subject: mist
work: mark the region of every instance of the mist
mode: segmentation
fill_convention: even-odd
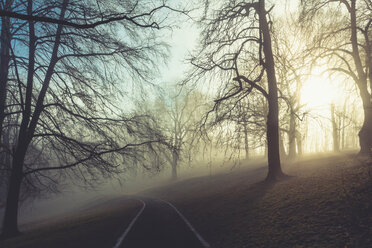
[[[347,247],[369,247],[371,230],[372,72],[372,2],[368,0],[314,0],[310,1],[270,0],[230,1],[220,0],[193,1],[111,1],[22,1],[0,0],[0,7],[0,234],[0,246],[13,247],[73,247],[81,237],[82,247],[246,247],[292,247],[296,246]]]

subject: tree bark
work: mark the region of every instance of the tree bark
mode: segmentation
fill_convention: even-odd
[[[16,152],[12,164],[11,173],[9,182],[4,214],[3,224],[1,238],[5,238],[4,239],[16,236],[20,233],[17,226],[18,220],[18,206],[21,187],[23,176],[23,164],[26,151],[23,147]]]
[[[298,156],[302,156],[303,154],[303,146],[302,137],[300,132],[296,131],[296,140],[297,146]]]
[[[359,89],[363,104],[364,116],[364,120],[362,128],[359,132],[360,154],[363,155],[370,154],[372,146],[372,99],[371,95],[368,90],[367,76],[364,70],[360,55],[358,39],[357,35],[358,33],[357,29],[356,0],[351,0],[351,3],[348,9],[350,14],[351,32],[351,38],[352,52],[353,58],[358,76],[358,80],[356,83]]]
[[[1,23],[0,46],[0,142],[1,140],[3,123],[5,118],[5,112],[7,93],[8,76],[9,70],[11,37],[10,28],[10,17],[1,17]],[[5,3],[4,10],[9,11],[11,10],[11,6],[12,0],[6,0]]]
[[[371,102],[367,102],[363,101],[364,116],[364,120],[363,125],[359,132],[360,154],[362,155],[366,155],[371,153],[372,145],[372,106]]]
[[[32,23],[29,23],[30,27],[30,49],[29,53],[31,57],[29,59],[30,61],[28,70],[28,78],[26,94],[25,110],[22,115],[22,119],[12,165],[6,204],[4,215],[4,221],[2,233],[2,237],[7,238],[17,235],[19,231],[17,227],[18,217],[18,206],[19,198],[23,176],[23,169],[24,161],[28,147],[34,137],[34,133],[43,109],[43,102],[51,80],[57,60],[58,53],[63,25],[59,25],[57,29],[56,36],[49,66],[46,72],[45,77],[36,104],[31,120],[30,121],[31,101],[26,99],[32,95],[33,73],[29,73],[31,68],[33,71],[34,52],[33,39],[32,35],[33,31],[33,27]],[[64,0],[61,8],[60,19],[63,20],[69,0]],[[32,0],[28,0],[28,12],[32,11]]]
[[[249,148],[248,133],[247,123],[244,117],[244,124],[243,122],[244,127],[243,125],[244,131],[243,129],[244,133],[244,137],[245,149],[245,159],[248,160],[249,158]]]
[[[178,153],[177,151],[173,151],[172,154],[172,180],[177,180],[178,176],[177,172],[178,162]]]
[[[288,136],[289,141],[288,144],[288,158],[289,160],[293,160],[296,156],[296,117],[293,111],[294,110],[291,110],[290,117],[290,122]]]
[[[258,10],[257,10],[259,18],[259,24],[263,39],[263,50],[265,58],[264,64],[268,82],[268,104],[269,108],[267,120],[267,131],[268,153],[268,174],[266,180],[271,181],[278,179],[284,175],[281,168],[279,149],[279,121],[278,114],[279,116],[278,95],[277,82],[275,70],[274,59],[272,50],[271,37],[270,31],[266,16],[265,4],[265,0],[260,0]]]
[[[21,157],[19,157],[15,154],[10,172],[10,177],[8,181],[4,215],[1,238],[7,238],[15,236],[19,234],[19,231],[17,226],[18,210],[18,202],[22,179],[22,170],[23,162]],[[3,125],[5,117],[5,112],[7,95],[8,75],[9,71],[10,53],[11,38],[10,27],[10,17],[1,17],[1,34],[0,40],[1,44],[0,53],[0,141],[4,141],[2,137],[5,130],[3,130]],[[12,0],[6,0],[4,9],[10,11],[11,9]],[[3,165],[8,167],[11,161],[5,157],[4,161],[0,161],[8,164]],[[7,152],[4,156],[9,156]]]
[[[331,119],[332,125],[333,143],[333,151],[335,152],[339,152],[340,150],[339,133],[339,129],[336,121],[335,112],[335,108],[334,104],[331,104]]]
[[[347,146],[345,139],[346,121],[346,115],[345,117],[346,109],[346,102],[345,100],[343,107],[343,112],[344,114],[342,116],[342,120],[341,118],[340,123],[341,133],[340,131],[341,139],[341,149],[343,150],[348,147]]]
[[[280,158],[282,159],[286,159],[287,157],[287,156],[284,143],[283,138],[282,132],[279,129],[279,150]]]

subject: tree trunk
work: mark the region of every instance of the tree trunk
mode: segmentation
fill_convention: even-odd
[[[5,116],[5,112],[7,93],[8,75],[9,71],[10,53],[10,43],[11,39],[10,26],[10,17],[1,17],[1,23],[0,46],[0,141],[2,135],[3,129],[2,129]],[[11,0],[6,0],[4,8],[5,11],[11,11]]]
[[[245,150],[245,159],[248,160],[249,158],[249,149],[248,134],[248,130],[246,121],[245,120],[243,124],[244,126],[244,134]]]
[[[16,152],[12,164],[11,173],[8,187],[7,198],[5,206],[5,212],[3,222],[2,232],[1,237],[5,239],[19,235],[18,225],[17,227],[18,219],[18,206],[22,180],[23,178],[23,171],[22,169],[26,151],[22,148]]]
[[[346,115],[345,117],[346,111],[346,102],[345,100],[343,107],[343,113],[340,125],[341,131],[341,149],[343,150],[348,147],[346,146],[349,144],[347,144],[345,139],[346,121]]]
[[[360,83],[358,84],[363,105],[364,115],[364,121],[361,129],[359,132],[359,138],[360,150],[359,154],[362,155],[366,155],[371,154],[372,144],[372,100],[371,95],[368,91],[367,87],[367,83],[365,80],[365,83]]]
[[[363,125],[359,133],[360,153],[362,155],[366,155],[371,153],[372,145],[372,105],[371,103],[362,104],[364,105],[364,120]]]
[[[26,97],[25,110],[22,115],[22,119],[18,137],[17,145],[13,159],[10,178],[4,217],[2,236],[5,238],[11,237],[17,235],[19,232],[17,227],[18,209],[19,198],[23,176],[23,168],[25,156],[29,145],[31,142],[43,108],[43,104],[46,93],[49,87],[50,81],[54,72],[54,69],[57,62],[58,53],[63,25],[58,25],[52,53],[50,59],[50,63],[46,71],[45,77],[38,97],[36,103],[35,109],[33,113],[31,121],[30,122],[31,101],[29,100],[32,93],[32,85],[33,71],[29,69],[34,67],[31,62],[34,58],[33,49],[32,33],[33,25],[30,24],[30,56],[29,58],[30,62],[28,72],[28,79],[26,93]],[[60,20],[63,20],[69,0],[64,0],[61,7]],[[32,13],[32,1],[28,0],[28,13]]]
[[[336,122],[335,112],[335,108],[334,104],[331,104],[331,119],[332,125],[333,143],[333,150],[334,152],[338,152],[340,151],[339,138],[339,130],[338,126]]]
[[[298,156],[302,156],[303,154],[303,146],[302,137],[300,132],[296,131],[296,140],[297,146]]]
[[[1,153],[0,154],[0,163],[3,163],[0,165],[0,169],[2,168],[6,170],[4,171],[2,171],[6,174],[10,174],[5,172],[11,168],[11,153],[10,155],[9,151],[5,151]],[[11,128],[9,127],[2,129],[2,138],[1,143],[6,147],[9,149],[11,149],[10,148]]]
[[[287,156],[285,148],[282,134],[280,130],[279,131],[279,150],[280,158],[285,159],[287,158]]]
[[[351,37],[350,37],[352,48],[352,52],[354,62],[358,77],[356,83],[359,89],[363,104],[364,114],[364,120],[362,128],[359,132],[360,154],[362,155],[366,155],[371,153],[372,143],[372,99],[371,95],[368,90],[367,81],[367,76],[364,70],[359,50],[358,36],[358,32],[356,6],[356,0],[352,0],[349,7],[351,30]]]
[[[324,138],[325,139],[321,140],[321,152],[328,152],[329,150],[329,143],[328,130],[324,130]]]
[[[265,57],[264,67],[265,67],[268,83],[268,104],[269,108],[267,120],[267,131],[268,153],[268,174],[266,180],[271,181],[278,179],[284,175],[281,168],[280,158],[279,151],[279,120],[278,116],[279,114],[278,97],[277,82],[276,78],[274,61],[271,42],[271,37],[269,27],[267,22],[265,6],[265,0],[260,0],[258,10],[259,22],[260,30],[262,34],[263,40],[263,50]]]
[[[177,151],[173,151],[172,154],[172,180],[177,180],[178,176],[177,174],[178,160],[178,153]]]
[[[10,175],[11,161],[11,156],[9,152],[3,151],[5,152],[0,153],[0,208],[5,207],[6,198],[6,194],[7,194]],[[3,129],[2,143],[5,147],[9,147],[10,141],[10,128]],[[0,216],[1,221],[2,220],[3,222],[4,213]]]
[[[292,110],[291,109],[290,118],[290,123],[288,135],[289,142],[288,145],[288,158],[289,160],[293,160],[296,156],[296,117]]]
[[[8,77],[9,70],[11,37],[10,28],[10,17],[1,17],[0,52],[0,141],[3,141],[2,136],[4,132],[3,128],[3,124],[5,117],[5,113],[7,93]],[[22,178],[22,173],[18,171],[20,168],[12,167],[9,184],[8,185],[7,198],[5,206],[5,210],[3,222],[3,227],[1,235],[1,238],[6,238],[14,236],[19,233],[17,226],[18,200]],[[12,0],[6,0],[5,3],[4,10],[11,11]],[[6,151],[4,159],[2,162],[6,163],[10,162],[7,156],[10,157]],[[8,167],[8,164],[3,165]],[[10,183],[11,180],[14,183]],[[6,214],[8,211],[8,215]]]
[[[172,164],[172,180],[177,180],[178,177],[177,172],[177,166]]]

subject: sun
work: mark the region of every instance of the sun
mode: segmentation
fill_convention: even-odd
[[[315,110],[328,109],[330,105],[337,102],[340,89],[341,88],[337,86],[337,82],[334,82],[335,78],[324,72],[321,67],[313,68],[313,70],[310,77],[305,82],[302,88],[301,93],[301,103],[305,105],[307,109]]]

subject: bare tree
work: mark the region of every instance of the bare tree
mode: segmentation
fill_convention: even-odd
[[[340,130],[339,126],[340,126],[337,120],[336,121],[335,105],[333,104],[332,103],[330,107],[331,109],[331,119],[332,127],[333,145],[333,151],[335,152],[339,152],[340,150]]]
[[[11,35],[10,18],[8,17],[2,16],[1,19],[0,47],[0,130],[2,130],[3,123],[5,118],[5,109],[7,94],[7,86],[9,70],[10,56],[11,39]],[[12,7],[12,0],[7,0],[5,1],[1,1],[1,8],[5,11],[10,11]],[[2,138],[2,132],[0,132],[0,142]],[[0,148],[0,152],[4,149]]]
[[[274,58],[272,48],[271,34],[270,27],[271,22],[267,19],[272,8],[267,9],[264,0],[250,2],[228,1],[221,3],[212,3],[208,0],[203,25],[204,29],[200,54],[190,60],[197,68],[194,74],[194,78],[208,74],[217,74],[221,77],[214,76],[213,82],[219,80],[224,81],[224,94],[219,98],[215,102],[214,110],[216,110],[223,101],[230,98],[241,99],[250,94],[251,91],[256,90],[262,94],[268,101],[267,132],[268,158],[268,165],[269,169],[268,173],[267,180],[277,180],[283,176],[281,168],[279,150],[279,132],[278,115],[279,111],[278,100],[278,92]],[[262,86],[263,78],[266,78],[267,86]],[[216,7],[217,11],[212,10]]]
[[[354,81],[359,90],[360,96],[363,103],[364,117],[364,122],[359,134],[360,154],[370,154],[372,146],[372,100],[371,90],[372,74],[372,64],[371,60],[372,56],[372,44],[370,40],[371,35],[372,15],[372,2],[368,0],[312,0],[310,1],[301,1],[302,5],[302,21],[309,25],[311,20],[315,23],[321,19],[322,25],[317,29],[318,33],[315,37],[310,47],[311,52],[318,51],[317,58],[328,59],[328,64],[332,65],[330,70],[344,74]]]
[[[221,102],[210,121],[210,128],[218,128],[222,130],[227,129],[232,131],[218,132],[216,139],[216,144],[225,150],[225,154],[232,153],[229,158],[236,160],[241,160],[241,152],[243,149],[245,160],[248,160],[254,149],[264,145],[266,142],[261,140],[265,135],[266,131],[267,107],[267,103],[262,94],[255,92],[251,92],[249,96],[237,101],[233,98],[226,99],[225,101]]]
[[[307,78],[308,73],[306,73],[309,64],[303,56],[304,45],[297,40],[305,40],[305,36],[303,32],[294,17],[297,14],[292,12],[290,16],[286,16],[276,20],[276,25],[273,32],[273,40],[274,56],[275,58],[280,92],[281,108],[280,130],[287,134],[288,140],[288,159],[291,160],[295,158],[297,154],[296,149],[296,144],[298,140],[301,144],[301,137],[299,123],[303,120],[305,113],[303,110],[303,106],[301,103],[301,90],[304,83]]]
[[[199,125],[205,109],[205,104],[202,102],[204,98],[203,94],[197,91],[191,91],[184,86],[180,87],[176,85],[165,92],[155,101],[155,108],[149,110],[150,114],[152,111],[156,116],[158,127],[165,139],[163,144],[158,145],[163,147],[159,149],[167,162],[171,165],[172,173],[172,180],[176,180],[178,177],[178,169],[181,162],[187,162],[188,165],[197,154],[200,135]]]
[[[17,14],[7,7],[1,6],[2,23],[9,21],[9,17],[14,17],[14,21],[10,23],[11,37],[6,30],[4,37],[12,39],[14,46],[8,47],[5,42],[1,60],[2,66],[10,72],[8,80],[2,73],[2,86],[10,89],[2,109],[7,119],[20,113],[20,119],[10,124],[15,128],[15,141],[7,149],[11,156],[10,174],[2,233],[4,239],[18,234],[17,222],[18,208],[22,183],[27,182],[37,185],[53,184],[65,176],[74,176],[93,184],[101,177],[110,177],[126,169],[120,165],[138,164],[139,159],[146,165],[147,153],[153,151],[152,144],[162,140],[161,134],[152,128],[152,120],[146,117],[128,113],[124,108],[126,82],[150,82],[152,69],[160,62],[156,59],[165,57],[166,48],[155,31],[167,25],[167,20],[160,16],[160,12],[173,10],[163,3],[131,1],[120,2],[114,1],[33,1],[5,1],[12,6],[16,6]],[[29,163],[30,146],[49,158],[48,163]],[[7,56],[13,61],[7,63]],[[15,107],[14,111],[10,112],[10,107]]]
[[[342,106],[337,106],[336,104],[332,103],[330,107],[331,116],[330,120],[332,124],[333,147],[333,151],[337,152],[349,146],[347,139],[347,136],[353,136],[356,134],[355,129],[357,125],[355,120],[353,116],[355,114],[351,111],[354,107],[354,103],[346,100]]]

